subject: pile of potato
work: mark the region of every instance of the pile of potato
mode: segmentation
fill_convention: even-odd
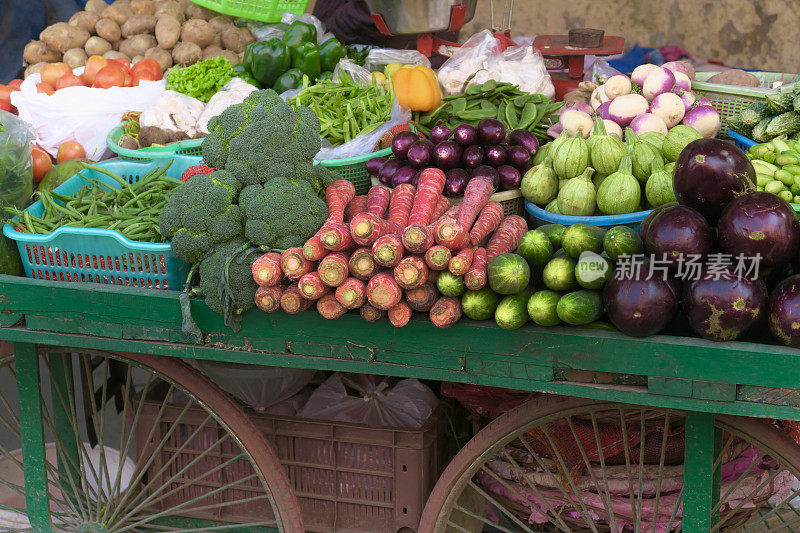
[[[187,66],[201,60],[222,55],[235,64],[240,62],[246,45],[255,39],[248,29],[235,27],[231,18],[194,4],[189,0],[116,0],[109,5],[103,0],[88,0],[85,10],[75,13],[68,22],[60,22],[50,26],[40,33],[40,39],[27,44],[23,53],[23,66],[27,66],[25,77],[40,70],[45,64],[62,61],[72,68],[83,66],[89,56],[98,55],[108,58],[123,58],[135,63],[142,58],[151,58],[158,62],[163,72],[174,65]]]

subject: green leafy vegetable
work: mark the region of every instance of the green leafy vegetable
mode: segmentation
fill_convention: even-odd
[[[217,92],[236,75],[233,65],[224,56],[218,56],[194,64],[187,67],[170,69],[166,77],[167,82],[166,89],[182,93],[207,103],[213,95]]]

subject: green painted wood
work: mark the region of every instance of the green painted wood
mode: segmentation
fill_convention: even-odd
[[[72,412],[72,408],[75,396],[72,363],[72,355],[62,353],[48,354],[52,406],[51,410],[55,433],[60,444],[58,448],[58,467],[59,475],[66,481],[61,486],[69,491],[70,482],[79,488],[81,477],[80,471],[81,457],[78,449],[79,444],[73,425],[70,421],[74,421],[75,417]],[[72,498],[77,495],[69,493],[67,497]]]
[[[707,533],[713,524],[712,509],[719,498],[720,472],[714,469],[715,452],[719,449],[716,441],[717,433],[714,423],[714,414],[708,413],[687,412],[685,421],[686,427],[686,434],[684,464],[683,529],[686,533]]]
[[[777,405],[792,406],[796,407],[800,406],[800,389],[773,388],[769,387],[756,387],[744,385],[740,385],[737,389],[737,400]]]
[[[23,315],[19,313],[12,313],[0,312],[0,327],[9,327],[14,325],[21,321],[23,317]]]
[[[18,397],[18,406],[22,439],[22,447],[25,481],[27,514],[31,525],[37,533],[45,533],[52,532],[49,516],[49,498],[47,488],[47,477],[45,463],[45,446],[42,420],[42,410],[40,400],[40,379],[38,355],[35,344],[15,342],[14,347]]]
[[[698,399],[703,399],[723,401],[734,401],[736,398],[736,385],[729,383],[709,382],[711,381],[694,380],[693,387],[692,397]]]

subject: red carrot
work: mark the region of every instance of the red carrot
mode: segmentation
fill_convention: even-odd
[[[269,252],[256,259],[252,265],[252,272],[254,281],[260,286],[264,287],[268,287],[277,285],[283,277],[283,273],[281,267],[281,254],[276,252]]]
[[[327,293],[331,288],[323,283],[318,272],[310,272],[301,277],[298,282],[298,287],[302,297],[311,300],[317,300]]]
[[[393,273],[395,279],[400,287],[407,290],[415,288],[423,284],[427,280],[428,268],[423,259],[417,256],[409,256],[403,258],[394,268]]]
[[[470,239],[473,246],[480,246],[486,238],[499,226],[503,219],[504,213],[501,203],[491,201],[487,203],[481,212],[470,233]]]
[[[454,218],[446,217],[442,217],[436,224],[434,232],[434,237],[437,243],[446,247],[452,250],[459,250],[469,245],[469,235],[466,228]]]
[[[429,270],[427,278],[427,281],[431,283],[436,283],[437,280],[441,272],[443,272],[444,271],[439,271]]]
[[[439,270],[443,270],[447,268],[452,256],[450,249],[441,245],[434,245],[425,252],[425,259],[426,263],[430,269],[438,271]]]
[[[430,310],[429,314],[431,322],[436,326],[442,328],[450,327],[460,319],[462,311],[459,298],[447,297],[442,297],[437,301]]]
[[[405,228],[402,234],[402,245],[411,253],[424,254],[435,243],[432,229],[426,226],[418,224],[411,224]]]
[[[400,237],[395,234],[389,234],[378,238],[373,245],[372,250],[372,254],[375,261],[378,265],[389,268],[393,267],[399,263],[403,256],[403,244]]]
[[[335,319],[340,317],[347,311],[337,300],[333,294],[330,293],[325,295],[317,301],[317,309],[320,315],[327,319]]]
[[[351,255],[348,263],[350,275],[360,280],[367,281],[377,272],[378,268],[373,257],[371,248],[362,247],[355,250]]]
[[[268,287],[260,286],[257,290],[254,298],[256,306],[263,311],[269,313],[276,311],[280,308],[280,304],[281,296],[287,287],[288,285],[284,282],[279,283]]]
[[[339,223],[343,223],[344,219],[346,205],[355,197],[355,189],[353,184],[347,180],[337,180],[327,187],[326,192],[326,201],[329,213],[327,220],[323,224],[319,231],[306,242],[303,247],[303,257],[312,261],[318,261],[327,254],[326,250],[321,244],[321,236],[327,229],[330,224]]]
[[[321,234],[328,228],[325,224],[318,232],[304,243],[301,252],[302,257],[308,261],[317,261],[324,257],[328,252],[321,243]]]
[[[442,192],[445,184],[445,175],[443,171],[435,168],[428,168],[423,170],[420,176],[417,190],[407,224],[409,225],[414,224],[426,225],[431,222],[431,216]]]
[[[348,222],[354,218],[358,214],[366,211],[367,195],[357,195],[349,202],[346,208],[345,213],[345,221]]]
[[[438,199],[431,216],[430,221],[435,221],[445,214],[451,206],[450,201],[447,197],[441,195]],[[456,206],[456,210],[458,209]]]
[[[366,289],[368,301],[373,306],[382,310],[387,310],[396,305],[402,299],[402,291],[393,278],[392,274],[385,272],[374,275],[368,283]]]
[[[345,253],[337,252],[328,255],[320,261],[318,268],[318,272],[322,282],[331,287],[337,287],[346,279],[349,273],[348,257]]]
[[[474,248],[464,248],[455,256],[450,260],[448,268],[451,273],[458,276],[465,275],[468,271],[472,263],[474,255]]]
[[[379,219],[383,218],[389,205],[392,192],[389,188],[383,185],[375,185],[368,191],[367,198],[366,212],[373,214]]]
[[[369,322],[377,322],[383,318],[385,312],[367,303],[360,307],[360,313],[363,318]]]
[[[486,250],[482,247],[477,247],[474,252],[472,262],[464,277],[465,284],[469,290],[478,290],[484,287],[487,281],[487,263],[488,265]]]
[[[393,189],[387,216],[387,220],[403,227],[407,226],[409,215],[411,211],[416,191],[415,187],[409,184],[402,184]]]
[[[312,301],[302,297],[298,288],[298,284],[295,282],[290,285],[283,293],[281,296],[280,303],[281,307],[286,313],[293,314],[297,314],[311,307]]]
[[[323,247],[327,250],[336,252],[345,250],[354,246],[352,238],[350,234],[350,228],[347,224],[343,223],[330,223],[320,237],[321,242]]]
[[[290,248],[284,251],[281,258],[281,267],[284,273],[289,279],[296,280],[313,269],[316,264],[314,261],[307,260],[303,255],[303,250],[298,247]]]
[[[371,213],[361,213],[355,217],[350,223],[350,233],[353,240],[358,244],[362,246],[368,246],[373,244],[379,237],[394,233],[400,233],[404,227],[392,221],[381,219]]]
[[[338,286],[335,292],[335,296],[338,302],[347,309],[355,309],[361,307],[366,301],[366,286],[364,282],[356,278],[347,278],[342,284]]]
[[[487,257],[487,261],[498,255],[514,251],[518,246],[527,231],[527,223],[523,218],[517,215],[510,215],[504,219],[491,238],[486,248]]]
[[[480,178],[470,180],[467,184],[464,192],[464,196],[458,213],[457,220],[468,232],[481,211],[487,203],[493,192],[493,182],[490,178],[478,177]]]
[[[402,327],[409,323],[412,313],[412,308],[405,302],[400,300],[400,302],[388,310],[388,317],[393,326],[398,327]]]
[[[410,290],[406,292],[406,301],[413,310],[423,312],[428,312],[440,296],[435,284],[429,281],[416,288]]]

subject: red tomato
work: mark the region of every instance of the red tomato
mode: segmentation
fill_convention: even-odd
[[[116,64],[120,66],[124,73],[129,73],[131,69],[131,63],[127,59],[121,58],[117,58],[113,59],[109,59],[108,62],[112,64]]]
[[[137,72],[133,73],[131,86],[138,86],[140,81],[144,80],[147,81],[157,81],[162,78],[158,77],[158,78],[149,70],[144,69]]]
[[[152,81],[156,81],[161,80],[163,76],[159,64],[154,60],[149,58],[141,60],[135,64],[131,70],[131,74],[135,75],[137,73],[143,71],[148,71],[152,73],[154,77],[152,79],[143,77],[139,79],[146,79]]]
[[[59,90],[63,88],[77,86],[85,86],[84,82],[81,78],[74,74],[70,72],[71,73],[65,74],[58,79],[55,85],[55,89]]]
[[[62,62],[58,62],[56,63],[50,63],[44,66],[40,72],[41,81],[50,85],[50,86],[54,86],[58,79],[64,75],[73,71],[69,66]]]
[[[77,141],[67,141],[58,146],[57,157],[57,164],[67,160],[85,158],[86,154],[84,148]]]
[[[108,64],[97,72],[94,80],[93,87],[100,88],[108,88],[116,86],[124,86],[125,80],[125,73],[119,65],[115,64]]]
[[[133,79],[132,75],[128,72],[126,72],[124,76],[125,76],[124,86],[127,87],[131,87],[133,84]]]
[[[108,59],[98,55],[93,55],[87,59],[83,74],[83,77],[89,87],[93,85],[97,72],[108,64]]]
[[[34,183],[40,182],[48,171],[53,167],[50,155],[39,147],[32,147],[32,159],[33,179]]]
[[[43,93],[48,95],[52,95],[55,91],[54,87],[49,84],[42,82],[37,84],[36,85],[37,89],[37,93]]]
[[[2,110],[8,112],[12,112],[12,107],[10,103],[4,101],[0,101],[0,110]]]
[[[22,79],[14,79],[9,82],[8,86],[13,88],[17,90],[19,90],[21,85],[23,81]]]

